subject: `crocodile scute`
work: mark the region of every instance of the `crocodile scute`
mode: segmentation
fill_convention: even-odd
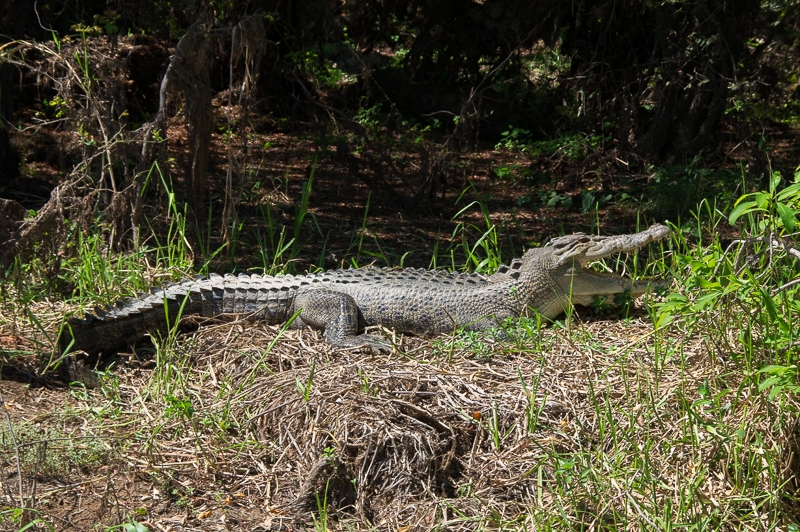
[[[547,318],[555,318],[573,304],[588,305],[597,297],[629,292],[634,298],[655,287],[667,286],[664,280],[633,280],[620,275],[596,272],[586,268],[589,262],[618,253],[631,253],[643,246],[670,236],[669,227],[657,224],[639,233],[613,236],[593,236],[579,233],[553,239],[548,246],[532,249],[491,275],[456,273],[418,269],[342,269],[304,275],[215,275],[183,281],[124,301],[82,319],[73,318],[63,327],[59,342],[60,351],[83,351],[91,355],[116,352],[139,342],[148,334],[165,334],[180,317],[195,316],[212,317],[230,314],[242,315],[271,324],[284,323],[297,313],[293,326],[309,326],[322,330],[325,341],[337,347],[384,351],[390,350],[382,339],[362,333],[365,326],[382,325],[403,332],[425,335],[451,332],[457,328],[480,330],[495,326],[507,319],[537,312]]]

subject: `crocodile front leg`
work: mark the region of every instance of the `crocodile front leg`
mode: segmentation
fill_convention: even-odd
[[[299,291],[295,298],[294,309],[302,309],[298,319],[304,324],[323,331],[325,342],[335,346],[345,348],[358,348],[380,353],[386,353],[391,352],[391,347],[380,338],[376,336],[358,333],[363,328],[364,319],[354,298],[349,295],[326,288],[317,288],[310,290]]]

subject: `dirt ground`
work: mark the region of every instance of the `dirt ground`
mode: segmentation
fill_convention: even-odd
[[[58,530],[86,530],[135,520],[152,530],[300,530],[313,526],[312,513],[319,514],[315,496],[326,489],[332,517],[331,529],[427,530],[437,525],[452,530],[472,527],[458,516],[484,514],[498,523],[524,519],[528,505],[553,496],[541,487],[555,481],[553,470],[541,464],[546,449],[574,450],[594,437],[585,431],[598,421],[586,395],[610,393],[614,400],[633,405],[636,399],[620,392],[620,387],[633,385],[648,371],[647,348],[654,335],[648,318],[642,316],[631,322],[597,320],[576,326],[604,348],[577,347],[556,329],[541,330],[538,355],[525,346],[482,340],[476,356],[475,345],[444,347],[413,337],[399,339],[400,353],[371,357],[331,348],[309,331],[279,332],[278,327],[224,323],[204,327],[176,348],[177,356],[185,358],[173,384],[190,398],[195,412],[189,418],[166,413],[170,405],[156,399],[153,387],[154,360],[121,364],[103,390],[59,387],[45,380],[26,381],[25,373],[5,367],[2,391],[7,419],[33,433],[24,434],[21,486],[16,470],[15,448],[6,444],[2,456],[3,490],[13,501],[20,489],[38,516]],[[102,454],[96,466],[75,469],[46,462],[47,455],[68,461],[89,450]],[[313,388],[306,399],[296,389],[314,367]],[[535,405],[534,434],[527,431],[527,405]],[[666,396],[677,367],[661,373]],[[497,422],[504,438],[497,446],[488,427]],[[530,388],[519,385],[522,376]]]

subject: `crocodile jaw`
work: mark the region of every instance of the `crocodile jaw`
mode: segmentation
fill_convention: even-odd
[[[588,306],[598,297],[612,298],[616,295],[628,292],[630,296],[635,298],[658,288],[668,287],[669,282],[659,279],[646,279],[634,281],[627,277],[613,273],[598,272],[582,268],[579,269],[571,268],[557,279],[558,284],[565,294],[569,294],[573,304]]]
[[[627,277],[613,273],[596,272],[586,267],[590,262],[621,253],[632,254],[645,245],[662,240],[668,237],[671,231],[667,226],[656,224],[636,234],[609,236],[593,236],[579,233],[553,239],[551,248],[555,262],[551,276],[561,292],[569,297],[572,303],[585,306],[589,305],[598,297],[613,298],[614,295],[628,292],[635,298],[655,288],[666,287],[669,283],[663,280],[649,279],[634,281]]]

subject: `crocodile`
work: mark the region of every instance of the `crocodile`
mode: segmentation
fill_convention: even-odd
[[[247,274],[201,277],[157,289],[88,315],[84,319],[72,318],[64,326],[58,341],[62,353],[79,350],[91,355],[117,352],[140,341],[149,333],[166,334],[169,323],[190,315],[209,317],[233,314],[272,324],[284,323],[293,318],[292,327],[309,326],[323,331],[324,340],[333,346],[383,352],[391,349],[381,337],[363,333],[365,326],[382,325],[400,332],[428,336],[452,331],[457,328],[481,330],[496,326],[508,318],[524,316],[534,311],[546,318],[556,318],[573,304],[590,305],[596,298],[629,292],[632,297],[640,296],[652,288],[667,286],[664,280],[632,280],[626,276],[587,269],[588,263],[619,253],[631,253],[670,234],[668,226],[656,224],[639,233],[613,236],[595,236],[579,233],[552,239],[547,246],[532,249],[491,275],[456,273],[418,269],[341,269],[303,275],[269,275]]]

